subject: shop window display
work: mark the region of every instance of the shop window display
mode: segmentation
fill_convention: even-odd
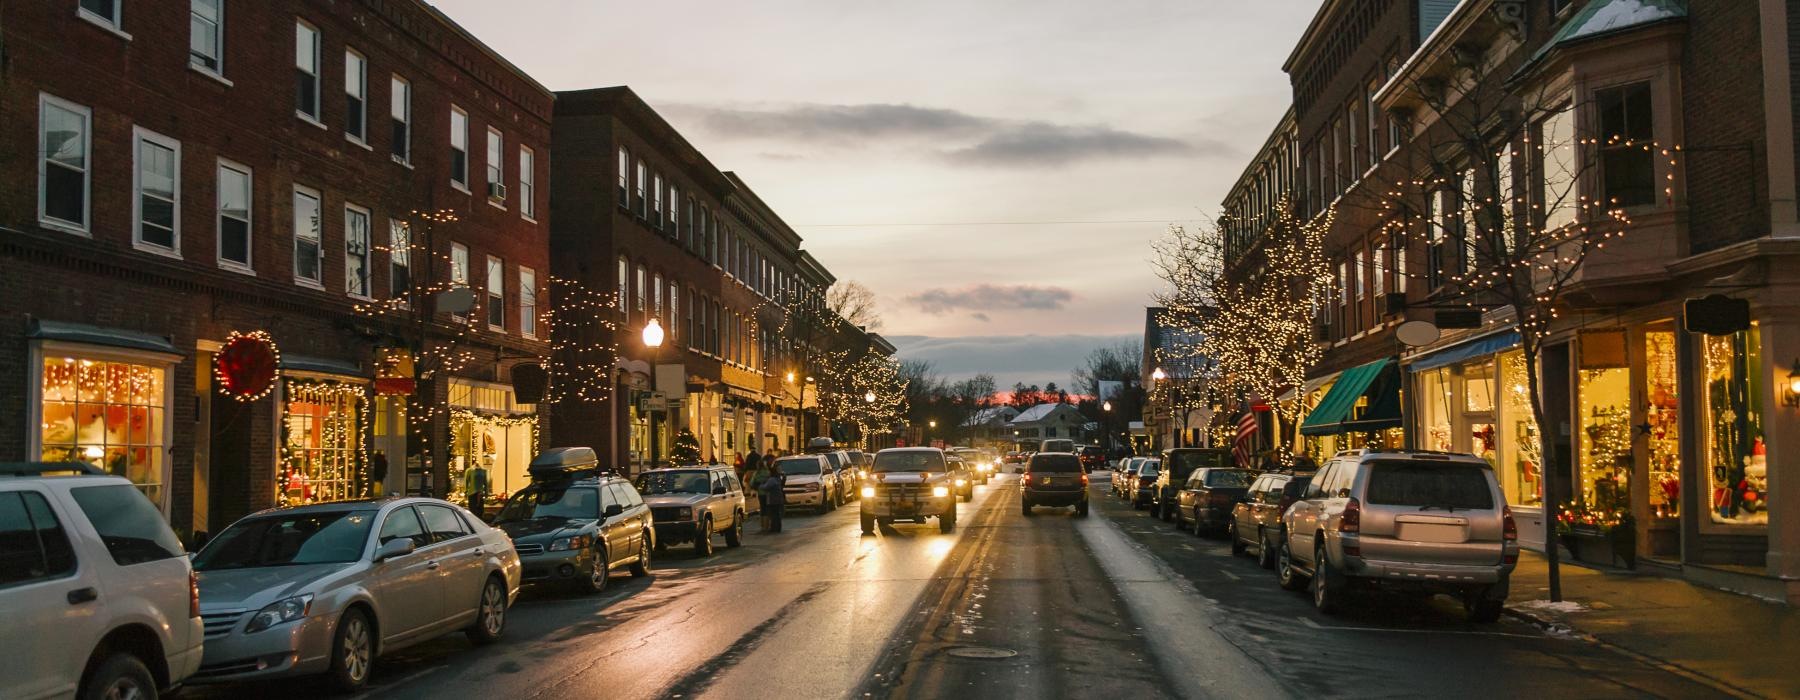
[[[1514,505],[1537,507],[1542,505],[1541,460],[1541,437],[1537,428],[1523,351],[1514,351],[1503,354],[1500,360],[1502,399],[1499,442],[1502,453],[1496,466],[1507,500]]]
[[[161,367],[69,357],[44,358],[41,380],[42,417],[40,458],[46,461],[86,461],[130,480],[155,504],[163,504],[165,456],[165,369]]]
[[[1675,334],[1671,329],[1649,330],[1645,335],[1645,356],[1646,360],[1644,393],[1645,417],[1643,424],[1637,427],[1646,442],[1649,510],[1654,518],[1677,518],[1680,512],[1680,411]]]
[[[1701,336],[1702,390],[1700,425],[1701,454],[1708,480],[1710,521],[1717,524],[1766,525],[1768,521],[1767,486],[1767,460],[1762,426],[1760,328],[1754,323],[1749,330],[1725,336]]]
[[[1452,410],[1457,406],[1453,392],[1452,379],[1448,367],[1418,373],[1418,384],[1421,395],[1421,426],[1424,430],[1419,443],[1422,449],[1447,452],[1454,451],[1452,416]]]
[[[1625,368],[1580,369],[1579,388],[1579,503],[1594,513],[1621,514],[1628,508],[1629,488],[1633,454],[1630,421],[1629,390],[1629,370]]]
[[[1498,431],[1493,419],[1495,408],[1495,365],[1492,359],[1467,365],[1463,368],[1463,401],[1464,421],[1469,434],[1467,450],[1493,464],[1498,460],[1497,445]]]
[[[283,429],[283,465],[278,484],[277,500],[282,506],[353,499],[368,495],[363,448],[365,412],[365,393],[362,385],[320,381],[287,381],[285,395]]]

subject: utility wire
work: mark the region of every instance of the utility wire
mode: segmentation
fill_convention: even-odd
[[[793,224],[792,228],[835,228],[850,227],[861,228],[884,227],[939,227],[962,226],[1011,226],[1034,225],[1094,225],[1117,224],[1163,224],[1183,222],[1202,221],[1198,219],[1147,219],[1145,220],[1082,220],[1060,221],[998,221],[962,222],[893,223],[833,224]]]

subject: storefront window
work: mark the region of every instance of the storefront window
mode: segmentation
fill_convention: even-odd
[[[1499,443],[1501,453],[1496,468],[1508,502],[1514,505],[1536,507],[1542,504],[1541,469],[1541,437],[1537,429],[1524,352],[1515,350],[1503,354],[1500,359],[1500,383],[1503,399]]]
[[[165,368],[129,363],[54,356],[43,360],[41,383],[42,413],[40,458],[46,461],[81,461],[96,465],[111,473],[124,476],[138,486],[152,502],[161,507],[165,480]]]
[[[538,419],[533,405],[516,403],[512,388],[506,385],[486,384],[452,377],[449,395],[452,410],[450,424],[452,443],[450,449],[451,500],[466,502],[471,481],[468,470],[478,467],[486,471],[484,482],[489,499],[503,500],[529,483],[529,465],[537,447]]]
[[[1708,477],[1710,519],[1713,523],[1763,525],[1768,523],[1767,484],[1767,464],[1762,426],[1760,332],[1754,323],[1749,330],[1726,336],[1701,336],[1703,379],[1700,428],[1701,452]]]
[[[364,388],[359,384],[291,380],[286,383],[283,429],[283,466],[278,485],[277,499],[283,506],[344,500],[367,496],[367,487],[363,467]]]
[[[1621,368],[1581,369],[1579,385],[1579,473],[1580,503],[1598,513],[1620,513],[1628,507],[1632,454],[1629,397],[1629,369]]]
[[[1646,441],[1649,510],[1653,517],[1674,518],[1680,515],[1680,412],[1675,335],[1670,324],[1665,325],[1645,333],[1645,384],[1644,388]]]
[[[1463,394],[1464,424],[1469,433],[1467,450],[1493,464],[1497,463],[1497,427],[1494,422],[1495,400],[1495,364],[1492,358],[1466,365],[1463,369]]]
[[[1447,452],[1454,451],[1452,427],[1453,411],[1457,405],[1454,399],[1451,374],[1447,367],[1422,372],[1417,375],[1420,395],[1422,433],[1419,445],[1422,449]]]

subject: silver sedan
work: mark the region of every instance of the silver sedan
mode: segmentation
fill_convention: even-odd
[[[490,643],[501,636],[507,611],[520,587],[520,562],[508,537],[446,501],[424,498],[393,499],[331,503],[263,511],[240,520],[214,538],[195,557],[205,638],[201,670],[189,682],[200,683],[324,674],[339,688],[352,691],[368,681],[376,656],[461,629],[476,643]]]

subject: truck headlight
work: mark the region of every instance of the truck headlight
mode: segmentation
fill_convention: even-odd
[[[593,543],[592,535],[583,535],[557,538],[548,546],[548,551],[576,551],[585,549]]]
[[[255,633],[288,622],[304,618],[308,614],[313,597],[310,593],[289,598],[272,603],[257,612],[252,618],[246,628],[246,633]]]
[[[954,484],[958,487],[962,487],[967,483],[965,479],[956,479]]]
[[[940,498],[947,497],[949,494],[949,489],[944,486],[938,486],[933,488],[933,496]]]
[[[875,498],[875,488],[871,486],[863,486],[860,491],[861,496],[865,498]]]
[[[821,490],[821,486],[816,483],[810,483],[805,486],[805,491],[812,492]]]

